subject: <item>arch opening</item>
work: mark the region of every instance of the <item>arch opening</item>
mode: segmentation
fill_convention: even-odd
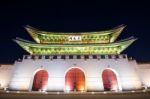
[[[34,76],[33,84],[32,87],[32,91],[42,91],[46,90],[47,85],[48,81],[48,72],[45,70],[41,70],[37,72]]]
[[[66,73],[65,80],[65,90],[68,91],[85,91],[85,76],[83,71],[78,68],[72,68]]]
[[[110,69],[105,69],[102,73],[103,87],[104,85],[104,91],[115,91],[119,90],[119,88],[116,74],[115,73],[115,72]]]

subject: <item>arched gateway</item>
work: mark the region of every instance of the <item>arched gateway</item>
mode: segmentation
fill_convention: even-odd
[[[34,77],[32,88],[33,91],[36,91],[41,90],[41,91],[45,90],[47,85],[48,79],[48,72],[45,70],[41,70],[37,72]]]
[[[66,73],[65,80],[65,90],[68,91],[84,91],[85,89],[85,76],[83,71],[78,68],[72,68]]]
[[[115,91],[119,89],[117,78],[116,73],[115,75],[115,71],[114,73],[111,69],[105,69],[102,73],[102,77],[104,89],[105,91],[109,91],[114,90]]]
[[[120,26],[109,30],[90,32],[69,33],[65,32],[49,32],[41,30],[36,29],[30,26],[25,27],[27,31],[30,35],[35,41],[35,43],[25,40],[17,38],[14,41],[31,55],[25,55],[21,61],[19,61],[19,66],[23,66],[19,68],[17,63],[14,64],[16,68],[14,74],[21,72],[18,76],[14,75],[11,81],[10,85],[10,89],[17,90],[23,90],[21,89],[27,90],[27,89],[36,91],[40,90],[44,90],[53,91],[62,91],[62,89],[69,91],[100,90],[101,92],[101,80],[103,80],[104,90],[122,90],[121,84],[125,89],[135,89],[141,86],[139,80],[134,85],[134,79],[132,79],[127,85],[119,79],[119,75],[113,70],[109,68],[105,69],[100,75],[99,72],[102,71],[96,67],[103,64],[108,65],[116,61],[115,59],[118,59],[118,62],[114,63],[117,65],[124,64],[123,66],[130,65],[130,61],[128,61],[128,56],[119,54],[124,50],[136,40],[136,38],[132,37],[116,42],[116,40],[121,33],[125,27],[125,24]],[[47,89],[48,79],[48,72],[44,70],[39,70],[41,71],[36,72],[33,79],[23,79],[23,77],[32,76],[27,70],[32,66],[31,70],[34,70],[34,68],[38,68],[37,64],[44,65],[49,64],[46,66],[51,65],[49,67],[53,73],[52,82],[49,82],[49,85]],[[85,74],[80,67],[76,68],[76,63],[78,65],[85,65],[87,75],[92,73],[90,77],[85,78]],[[123,72],[119,71],[121,75],[124,75],[124,73],[130,73],[129,75],[137,77],[134,73],[134,69],[127,67],[132,71]],[[63,75],[64,71],[69,64],[71,64],[75,66],[71,68]],[[20,79],[21,79],[28,83],[20,83]],[[121,80],[124,79],[131,79],[129,78],[125,78],[122,76],[120,76]],[[92,71],[90,64],[92,64]],[[93,76],[95,78],[90,78]],[[30,83],[30,85],[27,84]],[[99,67],[102,68],[104,67]]]

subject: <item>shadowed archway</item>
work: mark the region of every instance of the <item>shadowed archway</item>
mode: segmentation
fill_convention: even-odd
[[[110,69],[105,69],[102,73],[102,77],[104,89],[106,91],[113,91],[114,90],[115,91],[119,89],[117,78],[116,74],[115,73],[115,72]]]
[[[34,77],[32,88],[33,91],[37,91],[41,90],[42,91],[46,89],[48,81],[48,72],[45,70],[41,70],[37,72]]]

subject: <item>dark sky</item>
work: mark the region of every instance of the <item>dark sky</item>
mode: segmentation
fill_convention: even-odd
[[[122,53],[128,54],[129,57],[132,57],[139,61],[150,61],[150,12],[150,8],[149,3],[144,0],[140,1],[136,0],[125,1],[121,0],[105,0],[105,2],[101,0],[98,2],[93,2],[95,1],[90,2],[87,0],[83,2],[73,2],[72,0],[68,1],[60,0],[62,1],[50,0],[42,0],[42,2],[37,1],[25,0],[27,1],[20,0],[19,2],[14,0],[8,1],[4,0],[6,1],[0,2],[0,57],[0,63],[13,63],[16,59],[21,58],[25,54],[29,54],[26,52],[14,42],[11,40],[17,38],[15,37],[20,37],[24,39],[31,40],[33,41],[23,27],[26,25],[30,25],[34,27],[42,30],[51,31],[70,32],[93,31],[97,31],[110,29],[116,26],[123,24],[127,25],[127,26],[118,39],[119,40],[124,39],[131,36],[138,38],[139,39]]]

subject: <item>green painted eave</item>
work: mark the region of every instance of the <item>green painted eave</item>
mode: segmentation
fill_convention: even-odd
[[[27,31],[36,42],[39,43],[54,44],[52,43],[59,44],[73,44],[84,43],[82,44],[91,43],[110,43],[114,42],[123,30],[125,27],[125,25],[121,25],[112,29],[103,31],[91,32],[76,32],[78,33],[69,32],[71,33],[67,32],[69,33],[61,32],[48,32],[39,30],[34,28],[30,26],[26,26],[25,28]],[[82,36],[82,40],[84,40],[85,38],[83,37],[89,37],[87,38],[86,39],[88,41],[71,42],[67,41],[68,37],[69,36]],[[100,37],[97,39],[91,37],[93,37]],[[54,40],[49,39],[51,38]],[[105,38],[106,36],[106,40]],[[44,37],[44,41],[43,39]]]
[[[132,37],[133,38],[126,39],[115,43],[103,44],[78,44],[70,45],[66,44],[65,46],[65,44],[61,45],[55,44],[37,44],[33,42],[28,41],[20,39],[16,39],[15,42],[21,46],[22,48],[28,52],[33,55],[85,55],[102,54],[119,54],[135,41],[136,39]]]

